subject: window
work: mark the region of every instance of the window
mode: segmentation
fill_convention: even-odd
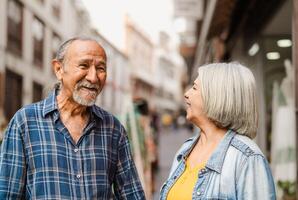
[[[57,51],[61,42],[61,40],[59,36],[57,34],[53,33],[52,40],[52,58],[55,58],[56,56]]]
[[[39,19],[35,17],[32,24],[33,38],[33,44],[34,48],[33,53],[34,53],[33,57],[33,61],[36,66],[41,67],[43,66],[43,56],[44,34],[44,25]]]
[[[44,0],[34,0],[36,1],[40,4],[44,4]]]
[[[8,8],[7,27],[7,32],[8,30],[7,37],[7,50],[21,57],[22,55],[22,30],[23,16],[22,12],[23,8],[22,4],[19,1],[15,0],[9,0],[8,3]]]
[[[174,78],[174,67],[172,63],[167,59],[163,58],[161,58],[159,62],[160,62],[160,68],[164,69],[163,70],[163,73],[165,77],[172,79]]]
[[[52,49],[52,58],[53,60],[56,56],[56,54],[61,42],[61,39],[57,34],[53,33],[52,36],[52,43],[51,41]],[[53,76],[56,76],[53,69],[51,71]]]
[[[52,0],[52,12],[54,16],[58,19],[60,18],[60,5],[62,3],[58,0]]]
[[[1,107],[5,106],[3,105],[4,97],[5,96],[4,93],[4,73],[1,73],[0,71],[0,107]],[[1,116],[1,112],[0,114]]]
[[[33,102],[37,102],[41,100],[42,100],[43,96],[43,86],[40,84],[36,82],[33,82]]]
[[[4,112],[7,120],[9,121],[13,116],[17,110],[21,108],[22,104],[22,87],[23,83],[22,76],[19,75],[9,70],[6,70],[5,75],[5,83]]]

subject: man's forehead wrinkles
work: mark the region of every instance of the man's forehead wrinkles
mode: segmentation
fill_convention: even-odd
[[[87,61],[88,62],[94,60],[91,58],[78,58],[79,61]]]
[[[96,57],[93,57],[87,56],[85,57],[78,57],[78,60],[89,61],[98,61],[103,62],[101,61],[105,62],[107,60],[105,58],[100,56]]]
[[[103,49],[97,42],[95,46],[93,42],[94,41],[75,41],[69,46],[67,51],[74,55],[75,56],[80,56],[89,55],[87,54],[94,56],[99,56],[106,57],[106,54],[104,49]]]
[[[80,58],[79,57],[78,62],[84,62],[93,63],[94,62],[96,64],[106,64],[106,60],[103,58]]]

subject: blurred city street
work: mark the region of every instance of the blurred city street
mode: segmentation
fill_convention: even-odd
[[[167,178],[169,174],[172,162],[174,158],[175,154],[184,141],[189,138],[192,137],[193,132],[192,134],[188,129],[183,128],[180,128],[176,129],[166,129],[161,132],[159,138],[159,149],[158,153],[159,157],[159,167],[158,171],[155,176],[155,187],[154,200],[158,200],[160,188]]]
[[[168,176],[175,153],[187,138],[192,137],[193,133],[187,128],[184,93],[191,87],[198,74],[198,68],[208,63],[235,62],[245,65],[252,71],[256,79],[258,104],[258,132],[254,140],[269,161],[278,194],[278,199],[298,198],[298,170],[297,137],[298,83],[297,79],[298,65],[298,0],[241,1],[229,0],[152,0],[148,1],[136,0],[108,0],[0,0],[0,145],[11,119],[20,108],[45,99],[57,81],[57,75],[53,70],[52,61],[57,59],[57,51],[63,42],[71,38],[79,36],[91,38],[103,47],[107,56],[105,85],[95,102],[96,105],[112,114],[121,121],[127,132],[133,157],[148,200],[158,199],[160,187]]]

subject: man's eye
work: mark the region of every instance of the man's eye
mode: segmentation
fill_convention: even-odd
[[[105,72],[106,70],[106,68],[102,66],[97,66],[96,69],[101,72]]]
[[[195,90],[197,89],[195,86],[191,87]]]
[[[87,68],[88,66],[89,65],[83,63],[78,65],[82,68]]]

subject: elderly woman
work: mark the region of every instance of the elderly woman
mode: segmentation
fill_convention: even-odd
[[[187,140],[176,154],[169,177],[161,189],[161,200],[168,199],[166,200],[208,199],[249,199],[256,200],[260,199],[264,200],[276,198],[274,183],[268,163],[265,157],[259,148],[252,140],[256,135],[258,118],[257,114],[256,91],[255,79],[252,73],[248,68],[236,63],[216,63],[200,67],[198,71],[198,76],[193,85],[185,94],[185,99],[187,106],[187,119],[200,129],[199,134],[196,136]]]

